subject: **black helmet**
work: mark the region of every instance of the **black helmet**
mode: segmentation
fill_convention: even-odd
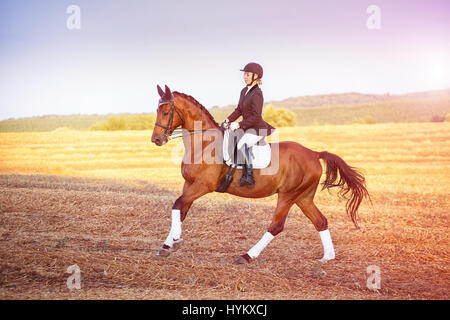
[[[249,63],[242,69],[239,71],[250,72],[251,72],[258,75],[259,79],[261,79],[263,75],[263,69],[261,65],[257,63],[252,62],[250,63]]]

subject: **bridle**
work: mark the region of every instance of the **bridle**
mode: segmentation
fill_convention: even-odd
[[[169,138],[172,134],[176,128],[172,128],[173,124],[174,115],[174,111],[177,113],[180,118],[182,122],[182,126],[184,124],[184,120],[181,115],[179,111],[175,108],[173,96],[171,93],[171,97],[170,101],[164,100],[161,98],[158,104],[158,108],[162,105],[167,103],[169,102],[171,103],[171,107],[168,124],[166,125],[160,123],[156,121],[154,126],[158,126],[163,128],[164,130],[162,134],[167,138]]]
[[[155,120],[155,125],[163,128],[164,130],[162,134],[166,138],[171,140],[185,136],[189,136],[193,134],[211,130],[218,130],[216,129],[205,129],[195,130],[181,129],[173,128],[173,123],[175,111],[177,113],[182,122],[182,127],[184,124],[184,120],[179,111],[175,108],[173,95],[172,93],[169,101],[165,99],[161,98],[158,104],[158,109],[162,105],[166,104],[170,102],[171,103],[171,107],[168,124],[166,125],[160,123]],[[183,134],[183,130],[188,131],[188,134]],[[171,135],[174,134],[174,136]]]

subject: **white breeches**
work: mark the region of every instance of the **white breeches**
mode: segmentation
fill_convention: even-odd
[[[247,144],[248,147],[250,147],[256,144],[256,143],[262,139],[264,139],[264,136],[259,136],[255,134],[248,132],[242,136],[238,142],[237,147],[238,150],[241,150],[243,148],[244,144]]]

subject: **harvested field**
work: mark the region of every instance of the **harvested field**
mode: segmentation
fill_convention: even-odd
[[[392,124],[382,126],[383,135],[371,135],[377,126],[335,126],[286,129],[280,140],[295,140],[315,150],[326,150],[341,155],[349,164],[364,168],[373,204],[363,203],[359,212],[361,229],[357,231],[345,213],[345,203],[336,196],[336,192],[318,192],[315,203],[327,217],[336,250],[336,260],[322,265],[316,261],[323,254],[320,239],[313,226],[297,206],[291,209],[285,229],[262,253],[257,260],[247,265],[234,265],[234,260],[257,242],[268,227],[276,202],[276,196],[252,200],[216,193],[206,195],[194,203],[183,226],[183,247],[168,258],[155,257],[155,252],[162,244],[170,228],[170,209],[181,191],[179,168],[169,163],[166,170],[162,160],[158,168],[154,158],[149,159],[151,166],[146,170],[144,159],[141,164],[134,164],[133,150],[142,158],[156,148],[141,140],[142,133],[112,134],[81,133],[50,139],[52,133],[37,135],[15,134],[1,135],[0,190],[0,299],[297,299],[447,299],[450,286],[448,247],[449,181],[449,124],[437,126],[428,124],[411,127]],[[381,288],[376,291],[367,289],[367,266],[377,265],[381,272]],[[70,291],[67,287],[68,267],[76,264],[81,269],[81,289]],[[107,148],[96,155],[104,158],[105,168],[94,167],[95,151]],[[339,139],[351,127],[354,140]],[[136,142],[132,151],[127,140]]]

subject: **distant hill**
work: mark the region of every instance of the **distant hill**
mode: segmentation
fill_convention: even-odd
[[[322,106],[346,105],[363,104],[397,100],[412,99],[429,98],[446,97],[450,97],[450,89],[444,89],[446,90],[441,90],[421,92],[396,95],[392,95],[388,93],[382,95],[370,94],[353,93],[332,94],[322,95],[306,96],[294,98],[290,98],[280,101],[275,101],[271,103],[276,107],[291,108]]]
[[[353,93],[348,93],[293,97],[278,101],[266,101],[265,105],[271,104],[276,108],[285,108],[297,113],[296,125],[331,124],[342,124],[358,122],[376,123],[385,122],[418,122],[431,121],[432,117],[437,116],[441,117],[450,112],[450,89],[441,90],[411,93],[399,95],[383,94],[385,95]],[[65,127],[80,130],[87,130],[94,124],[101,121],[107,121],[112,114],[107,115],[75,115],[63,116],[53,115],[27,118],[11,119],[0,121],[0,132],[47,131],[52,131],[58,128]],[[208,109],[219,124],[235,109],[235,104],[223,107],[213,107]]]
[[[396,100],[428,98],[450,97],[450,87],[449,89],[428,91],[394,95],[388,93],[384,94],[364,94],[355,92],[334,94],[329,94],[308,96],[292,97],[278,101],[265,101],[265,104],[271,104],[277,108],[284,108],[289,109],[305,107],[305,108],[319,106],[351,105],[357,104],[372,103]],[[231,111],[235,109],[235,104],[222,107],[215,107],[210,109],[216,109],[220,108],[227,111]]]
[[[293,98],[289,98],[279,101],[265,101],[265,105],[271,104],[276,108],[285,108],[297,113],[297,125],[328,124],[343,124],[357,122],[364,118],[373,119],[374,122],[417,122],[430,121],[433,116],[442,116],[450,112],[450,89],[420,92],[397,95],[383,94],[385,95],[353,93],[331,94],[323,95],[305,96]],[[235,104],[223,107],[215,107],[208,109],[220,124],[236,107]]]

